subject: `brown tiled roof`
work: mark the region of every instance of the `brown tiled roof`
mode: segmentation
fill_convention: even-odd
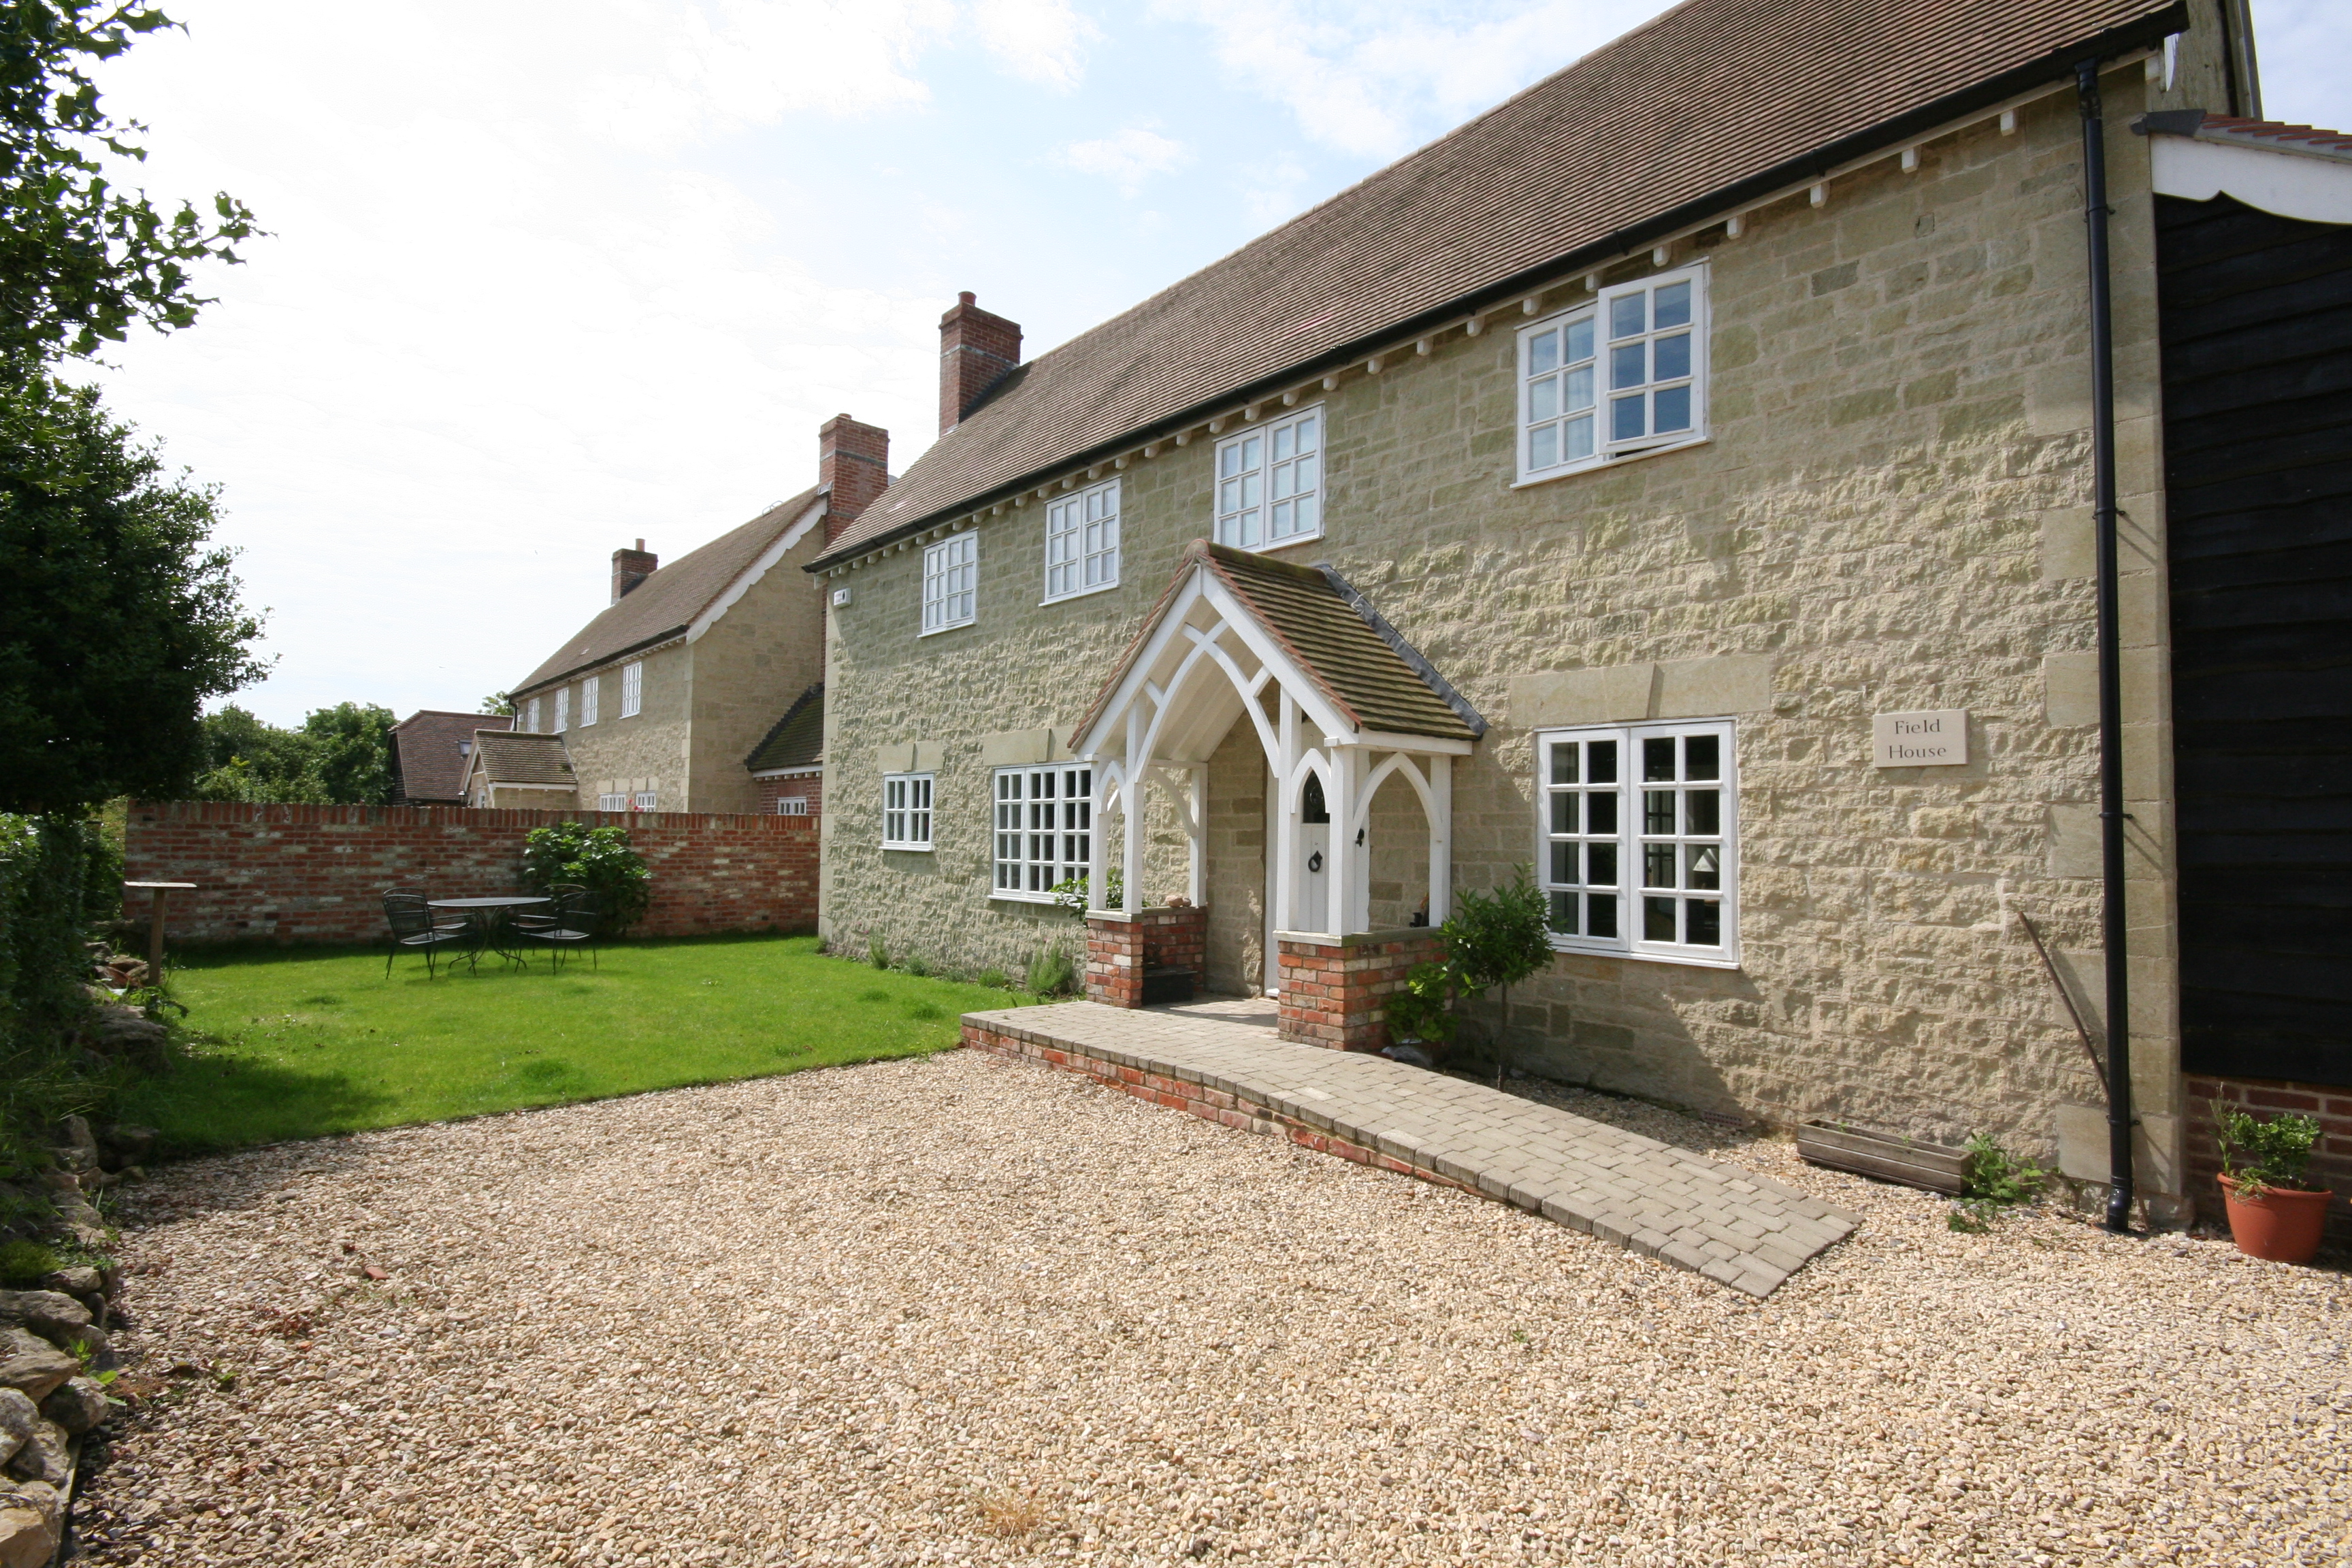
[[[1210,406],[1345,361],[1409,332],[1633,247],[2053,79],[2083,55],[2148,45],[2189,25],[2181,0],[1690,0],[1129,310],[1024,365],[921,458],[813,565],[821,566],[938,515],[1049,477],[1050,470],[1213,411]]]
[[[476,731],[511,729],[515,721],[511,718],[443,710],[420,710],[394,726],[390,733],[401,802],[462,801],[471,747]]]
[[[2145,133],[2165,133],[2207,141],[2244,145],[2269,151],[2298,153],[2343,161],[2352,161],[2352,138],[2340,132],[2305,125],[2215,114],[2197,110],[2152,111],[2135,122],[2133,129]]]
[[[1331,568],[1301,565],[1198,540],[1187,547],[1177,574],[1076,729],[1080,735],[1090,731],[1189,574],[1202,563],[1225,584],[1357,730],[1472,741],[1486,732],[1486,721]]]
[[[489,783],[572,786],[576,782],[562,737],[552,734],[517,731],[504,732],[484,730],[477,732],[475,742],[482,771]]]
[[[823,761],[824,709],[823,682],[812,685],[800,696],[747,758],[744,766],[752,773],[813,766]]]
[[[819,497],[814,486],[655,572],[625,596],[599,614],[513,689],[523,696],[582,669],[682,633]]]

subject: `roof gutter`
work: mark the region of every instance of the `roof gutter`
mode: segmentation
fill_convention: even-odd
[[[2063,48],[1793,159],[1475,290],[1159,420],[1067,456],[1011,481],[893,527],[846,549],[821,553],[803,569],[816,574],[933,529],[956,514],[1002,503],[1061,471],[1109,459],[1138,443],[1170,437],[1231,404],[1275,395],[1303,377],[1338,369],[1392,342],[1444,326],[1463,315],[1505,305],[1559,276],[1593,269],[1695,226],[1727,209],[1750,207],[1810,181],[1827,178],[1841,168],[1935,132],[1938,128],[2031,91],[2074,78],[2086,52],[2096,60],[2153,47],[2190,26],[2187,0],[2179,0],[2162,10]]]

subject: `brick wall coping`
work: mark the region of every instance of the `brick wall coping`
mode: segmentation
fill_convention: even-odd
[[[1088,909],[1084,917],[1088,921],[1130,922],[1144,917],[1173,913],[1185,914],[1196,911],[1205,913],[1208,908],[1205,903],[1178,907],[1161,904],[1150,906],[1139,910]]]
[[[1202,1114],[1188,1091],[1218,1096],[1247,1118],[1289,1124],[1375,1152],[1383,1167],[1480,1194],[1760,1297],[1856,1227],[1858,1218],[1759,1173],[1719,1164],[1670,1145],[1475,1083],[1366,1055],[1279,1041],[1267,1030],[1200,1014],[1075,1003],[964,1014],[961,1023],[966,1045],[1090,1074],[1118,1088]],[[1160,1100],[1145,1079],[1183,1085],[1188,1094]]]
[[[1275,941],[1284,943],[1345,948],[1378,945],[1439,935],[1438,927],[1420,926],[1335,935],[1326,932],[1307,932],[1278,931],[1274,933]]]

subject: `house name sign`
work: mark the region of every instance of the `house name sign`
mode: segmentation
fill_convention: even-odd
[[[1966,710],[1935,710],[1874,715],[1874,762],[1879,767],[1939,766],[1963,764],[1968,762],[1968,714]]]

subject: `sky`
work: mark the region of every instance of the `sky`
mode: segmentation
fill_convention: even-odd
[[[137,184],[171,200],[229,190],[272,232],[202,281],[214,302],[192,330],[117,346],[96,371],[112,406],[198,481],[215,485],[248,604],[265,609],[270,678],[230,699],[282,725],[339,700],[464,710],[516,683],[608,601],[610,552],[638,539],[670,561],[814,482],[816,427],[837,412],[888,427],[898,470],[936,434],[937,319],[962,289],[1024,326],[1032,357],[1157,291],[1665,8],[1652,0],[420,0],[354,7],[297,0],[166,0],[184,30],[147,38],[100,76],[110,109],[150,127]],[[2336,0],[2255,0],[2267,115],[2352,126],[2352,7]]]

